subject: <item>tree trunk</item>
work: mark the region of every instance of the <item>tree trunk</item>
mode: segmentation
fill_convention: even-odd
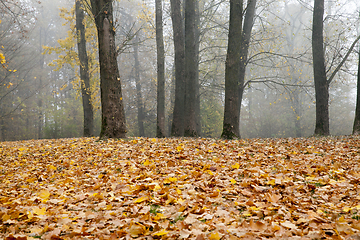
[[[239,105],[239,95],[240,63],[241,40],[242,18],[242,10],[243,0],[230,0],[230,14],[229,27],[228,46],[225,67],[225,103],[224,116],[222,138],[229,139],[240,138],[239,123],[240,108]]]
[[[184,43],[183,20],[181,14],[181,4],[180,0],[171,0],[171,15],[173,27],[173,32],[175,55],[175,101],[174,105],[173,118],[171,132],[171,136],[184,136],[184,111],[185,79],[185,48]]]
[[[139,136],[142,137],[145,135],[144,130],[144,120],[145,120],[143,104],[142,93],[141,85],[140,80],[140,65],[138,57],[138,46],[139,40],[138,42],[138,37],[136,37],[136,42],[133,46],[134,51],[135,73],[136,94],[137,108],[138,112],[137,114],[138,126]]]
[[[359,58],[358,67],[357,84],[357,99],[356,103],[355,116],[353,128],[353,134],[356,135],[360,135],[360,50],[359,52]]]
[[[196,78],[197,75],[196,70],[196,48],[195,25],[195,0],[186,0],[185,3],[185,82],[185,119],[184,136],[189,137],[194,137],[198,136],[196,128]]]
[[[92,12],[94,16],[98,34],[99,57],[100,69],[100,84],[101,94],[102,116],[102,123],[100,135],[100,139],[113,138],[122,138],[126,137],[126,126],[125,115],[122,97],[120,76],[119,73],[117,61],[117,56],[115,44],[115,33],[113,29],[113,13],[112,0],[91,0]]]
[[[256,5],[256,0],[248,0],[248,2],[245,15],[243,28],[241,40],[240,55],[240,67],[239,88],[239,114],[240,116],[241,111],[241,107],[244,90],[244,84],[245,80],[246,68],[248,57],[248,53],[251,36],[252,29],[254,20]],[[240,121],[240,117],[239,116],[239,121]]]
[[[316,123],[314,135],[318,135],[323,136],[329,135],[329,109],[328,105],[329,97],[329,88],[327,79],[326,75],[324,54],[323,37],[323,26],[324,4],[324,0],[315,0],[314,5],[313,19],[312,40],[313,66],[315,87],[316,103]]]
[[[83,137],[89,137],[93,135],[93,130],[94,126],[93,119],[93,110],[91,102],[91,96],[90,81],[89,70],[88,57],[86,47],[85,31],[85,27],[83,23],[84,19],[84,12],[82,8],[80,0],[76,0],[75,6],[76,20],[77,46],[78,44],[78,55],[80,63],[80,72],[82,99],[84,120],[83,131]]]
[[[156,135],[158,138],[162,138],[166,136],[165,129],[165,61],[164,44],[163,37],[162,14],[162,0],[155,0],[156,14],[156,34],[157,56],[157,128]]]
[[[200,108],[201,110],[200,101],[200,92],[199,71],[199,64],[200,58],[199,54],[200,40],[200,13],[199,0],[195,1],[195,51],[196,67],[196,71],[195,69],[196,74],[195,81],[196,81],[195,96],[196,96],[195,101],[195,113],[196,131],[199,137],[202,135],[201,130],[201,121]]]

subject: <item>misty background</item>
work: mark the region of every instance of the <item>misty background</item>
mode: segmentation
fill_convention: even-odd
[[[29,139],[81,137],[83,133],[83,115],[79,74],[79,62],[77,58],[77,43],[75,25],[74,0],[10,1],[1,0],[0,5],[0,51],[4,57],[0,71],[0,141]],[[258,0],[251,39],[245,81],[246,85],[241,108],[240,130],[243,138],[268,137],[305,137],[313,134],[315,126],[315,96],[313,76],[311,40],[313,1],[303,0]],[[144,0],[114,1],[114,11],[116,38],[119,54],[118,59],[126,117],[128,136],[141,136],[154,137],[156,133],[156,55],[155,26],[155,1]],[[199,69],[200,97],[201,137],[221,137],[224,106],[224,83],[229,14],[229,2],[218,0],[200,0],[199,5],[200,16]],[[325,1],[324,35],[326,70],[331,73],[342,59],[359,33],[359,18],[360,4],[357,0]],[[347,135],[352,133],[356,98],[356,81],[359,49],[358,45],[330,85],[330,134],[335,135]],[[165,53],[166,83],[166,129],[170,132],[174,102],[174,51],[169,1],[165,0],[163,4],[163,18]],[[95,136],[99,135],[101,122],[98,55],[96,29],[91,17],[87,16],[85,25],[87,30],[87,47],[91,64],[90,68],[92,101],[95,112]],[[144,112],[144,134],[139,131],[137,115],[140,106]]]

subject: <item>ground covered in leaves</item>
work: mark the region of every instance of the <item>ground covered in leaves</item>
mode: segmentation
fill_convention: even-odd
[[[164,139],[138,138],[101,141],[91,138],[7,142],[0,143],[0,239],[16,239],[199,239],[360,239],[360,138],[353,137],[323,138],[271,139],[258,139],[231,141],[208,139]]]

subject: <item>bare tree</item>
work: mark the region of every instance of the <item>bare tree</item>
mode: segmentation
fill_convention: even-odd
[[[160,138],[165,137],[165,57],[164,48],[162,18],[162,0],[155,0],[156,14],[156,34],[157,56],[157,127],[156,136]]]
[[[138,126],[139,136],[141,136],[141,137],[145,136],[144,123],[145,117],[144,112],[141,83],[140,82],[140,65],[138,53],[139,52],[138,47],[139,41],[139,37],[140,36],[136,35],[135,42],[133,45],[134,53],[135,82],[136,88],[136,94],[137,110],[138,108],[137,115]]]
[[[239,124],[240,110],[239,101],[240,95],[239,88],[240,70],[239,66],[240,66],[241,39],[243,2],[242,0],[230,0],[230,16],[229,25],[228,46],[225,67],[225,101],[224,118],[223,127],[222,138],[229,139],[240,138]]]
[[[353,134],[356,135],[360,135],[360,46],[359,49],[358,56],[359,60],[358,64],[357,81],[357,98],[356,103],[355,116],[353,128]],[[360,20],[360,11],[359,13],[359,22]]]

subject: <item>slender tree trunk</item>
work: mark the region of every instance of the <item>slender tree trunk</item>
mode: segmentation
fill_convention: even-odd
[[[173,118],[171,132],[171,136],[184,136],[184,110],[185,80],[185,48],[184,43],[183,20],[181,14],[181,4],[180,0],[171,0],[171,15],[173,27],[173,32],[175,55],[175,101],[174,105]]]
[[[329,97],[329,86],[326,75],[324,54],[323,37],[323,26],[324,4],[324,0],[315,0],[314,5],[313,19],[312,40],[313,66],[315,87],[316,103],[316,121],[315,130],[314,134],[324,136],[329,135],[329,109],[328,105]]]
[[[89,68],[88,57],[86,47],[85,31],[85,27],[83,23],[84,19],[84,12],[82,8],[81,0],[76,0],[75,6],[76,20],[77,43],[78,47],[78,55],[80,62],[80,72],[82,99],[83,108],[84,122],[83,137],[89,137],[93,135],[93,130],[94,126],[93,119],[93,110],[91,102],[91,94],[90,83]]]
[[[200,102],[200,92],[199,71],[199,64],[200,58],[199,54],[200,40],[200,13],[199,0],[196,0],[195,5],[195,49],[196,67],[196,71],[195,69],[196,75],[195,80],[196,84],[195,91],[195,113],[196,131],[199,137],[200,136],[202,135],[201,130],[201,122],[200,107],[201,109]]]
[[[136,96],[137,102],[137,107],[138,111],[137,115],[138,125],[139,136],[141,136],[141,137],[145,135],[144,130],[144,120],[145,120],[143,104],[142,93],[141,85],[140,80],[140,65],[138,57],[138,37],[136,37],[136,42],[133,46],[134,51],[135,71],[135,76],[136,92],[137,98]]]
[[[43,95],[42,91],[39,91],[38,95],[38,101],[37,103],[39,111],[38,116],[38,127],[37,131],[38,139],[40,139],[44,136],[42,136],[43,124],[43,101],[42,97]],[[40,38],[39,45],[39,51],[42,52],[42,46],[46,43],[46,39],[43,43],[42,41],[43,29],[44,28],[40,27],[40,33],[39,40]],[[39,63],[41,71],[41,73],[43,72],[44,64],[44,56],[43,54],[40,58],[40,62]],[[42,73],[39,78],[39,87],[37,88],[41,89],[43,87],[42,84]],[[44,34],[45,39],[46,38],[46,34]]]
[[[162,138],[166,136],[165,127],[165,62],[164,43],[163,39],[162,4],[162,0],[155,0],[156,14],[156,33],[157,55],[157,128],[156,135],[158,138]]]
[[[195,25],[196,21],[195,14],[195,0],[186,0],[185,3],[185,77],[186,81],[185,88],[185,119],[184,136],[189,137],[194,137],[198,136],[196,128],[196,78],[197,75],[196,70],[196,48]]]
[[[353,134],[356,135],[360,135],[360,49],[359,51],[359,59],[358,66],[357,83],[357,99],[356,103],[355,116],[353,128]]]
[[[256,5],[256,0],[248,0],[244,21],[241,40],[240,55],[240,67],[239,72],[240,70],[239,85],[239,114],[241,114],[241,107],[244,90],[244,84],[245,80],[246,68],[248,57],[248,53],[250,42],[252,29],[254,20]],[[240,122],[240,118],[239,116],[239,120]]]
[[[113,29],[113,11],[112,0],[91,0],[91,5],[98,33],[99,56],[100,68],[100,84],[101,94],[102,116],[102,123],[100,135],[100,139],[113,138],[122,138],[126,137],[126,125],[124,107],[122,97],[121,84],[117,61],[117,56],[115,44],[115,33]]]
[[[239,123],[240,110],[239,103],[240,103],[239,96],[240,63],[241,40],[242,18],[242,12],[243,0],[230,0],[230,13],[229,28],[228,45],[226,61],[225,66],[225,103],[224,116],[222,138],[229,139],[240,138]]]

